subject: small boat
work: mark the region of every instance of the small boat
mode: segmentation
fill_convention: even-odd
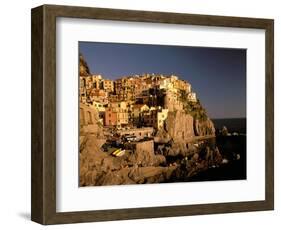
[[[118,149],[111,153],[113,156],[120,157],[124,155],[125,154],[125,150],[119,149]]]
[[[120,157],[124,155],[126,151],[125,150],[121,150],[116,156]]]

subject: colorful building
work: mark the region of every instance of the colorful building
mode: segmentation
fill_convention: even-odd
[[[114,108],[106,108],[105,112],[104,123],[105,126],[117,126],[117,113]]]
[[[117,128],[120,128],[124,126],[128,125],[129,121],[128,104],[127,102],[123,101],[119,101],[119,102],[108,103],[108,108],[105,109],[105,122],[104,122],[106,126],[117,126]]]

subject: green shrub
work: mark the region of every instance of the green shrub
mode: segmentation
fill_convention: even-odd
[[[180,100],[181,100],[183,104],[184,110],[186,113],[191,115],[194,119],[198,120],[203,121],[207,120],[208,117],[207,116],[206,111],[202,106],[199,99],[198,98],[197,102],[192,102],[188,101],[187,96],[187,95],[184,91],[180,91]]]

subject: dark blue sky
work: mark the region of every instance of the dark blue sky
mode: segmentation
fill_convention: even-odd
[[[246,117],[246,49],[240,49],[209,48],[199,47],[173,46],[110,43],[89,42],[79,42],[79,52],[82,53],[90,68],[91,73],[96,74],[101,74],[105,77],[111,79],[115,79],[121,76],[146,73],[175,74],[191,83],[193,91],[195,91],[202,104],[206,108],[208,115],[212,118],[229,118]]]

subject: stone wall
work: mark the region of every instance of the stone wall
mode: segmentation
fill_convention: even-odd
[[[146,152],[150,154],[154,154],[154,141],[152,140],[149,141],[137,142],[135,146],[135,149],[137,153]]]

